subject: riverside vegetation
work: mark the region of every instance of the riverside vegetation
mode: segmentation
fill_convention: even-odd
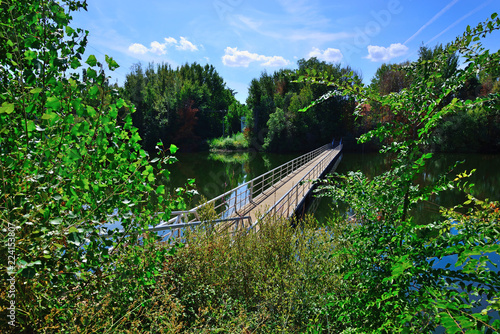
[[[470,197],[462,206],[442,209],[442,219],[427,225],[414,225],[408,210],[419,201],[454,186],[468,192],[467,173],[443,179],[431,186],[419,189],[413,182],[431,155],[425,149],[440,119],[464,110],[500,108],[498,91],[464,100],[453,94],[475,73],[479,71],[498,77],[500,54],[482,49],[481,41],[500,29],[500,21],[496,15],[466,32],[432,58],[409,64],[404,70],[415,78],[407,88],[383,95],[366,88],[350,73],[336,80],[319,72],[308,72],[298,80],[320,84],[348,100],[356,99],[361,104],[378,103],[392,120],[361,137],[364,141],[376,136],[394,158],[393,169],[370,179],[359,173],[333,176],[323,187],[327,195],[347,202],[356,214],[351,217],[332,217],[326,226],[318,227],[310,217],[293,229],[288,222],[273,217],[261,223],[260,231],[233,235],[210,232],[211,212],[206,212],[206,226],[186,234],[184,239],[165,243],[156,234],[142,233],[143,229],[169,217],[170,210],[186,208],[187,189],[180,188],[173,196],[165,192],[164,181],[170,176],[165,166],[175,161],[176,146],[165,147],[160,141],[158,157],[151,159],[141,146],[141,137],[133,123],[134,107],[126,102],[108,82],[105,72],[119,66],[110,56],[103,65],[92,55],[83,60],[88,32],[70,28],[71,12],[87,7],[84,1],[4,1],[0,2],[0,133],[0,194],[1,252],[15,257],[15,268],[10,267],[6,256],[1,256],[0,328],[2,332],[160,333],[191,332],[234,332],[429,333],[441,326],[448,333],[491,333],[499,331],[499,276],[489,256],[500,253],[499,202]],[[440,71],[450,55],[457,53],[465,59],[465,66],[444,80]],[[8,277],[15,277],[15,328],[5,315],[10,303]],[[99,233],[109,220],[120,220],[125,232],[110,231],[107,239]],[[15,250],[7,249],[8,225],[15,225]],[[455,255],[457,265],[439,269],[432,264]],[[83,75],[78,74],[84,63],[88,67]]]

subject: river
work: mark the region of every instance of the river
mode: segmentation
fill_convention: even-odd
[[[280,154],[249,152],[227,153],[217,153],[200,152],[196,153],[180,153],[176,155],[179,161],[168,167],[171,172],[170,188],[174,189],[184,185],[188,179],[192,178],[196,180],[196,190],[206,198],[210,199],[244,183],[259,175],[288,161],[298,156],[298,154]],[[434,154],[425,171],[418,181],[422,184],[427,184],[436,180],[444,172],[457,161],[465,161],[454,170],[453,175],[466,171],[477,169],[469,181],[475,184],[474,195],[481,199],[488,198],[494,200],[500,200],[500,155],[472,154]],[[369,177],[376,175],[390,166],[390,160],[377,153],[344,153],[342,160],[337,170],[340,174],[360,170]],[[465,199],[464,194],[457,191],[447,191],[427,202],[421,203],[413,211],[413,215],[418,222],[424,223],[439,217],[439,206],[449,206],[459,204]],[[327,198],[322,198],[314,215],[320,222],[325,221],[331,214],[331,200]],[[195,198],[190,205],[194,206],[200,198]]]

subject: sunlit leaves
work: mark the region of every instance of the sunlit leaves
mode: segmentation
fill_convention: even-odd
[[[6,113],[4,114],[10,114],[14,112],[15,105],[12,103],[10,103],[4,102],[0,108],[0,114]]]
[[[98,234],[104,225],[118,220],[132,236],[159,219],[154,212],[166,212],[162,217],[167,220],[169,211],[162,206],[171,196],[164,185],[156,185],[156,172],[148,162],[149,157],[140,147],[141,138],[133,127],[130,112],[120,109],[127,105],[123,99],[118,99],[96,57],[90,55],[84,63],[89,66],[82,75],[80,69],[88,32],[69,27],[68,8],[79,9],[82,5],[77,2],[15,1],[2,1],[2,30],[9,39],[0,39],[4,52],[0,58],[0,75],[2,79],[0,117],[0,173],[3,180],[0,199],[0,221],[3,226],[16,225],[16,251],[18,276],[16,280],[24,293],[16,296],[19,313],[16,321],[20,331],[42,331],[49,327],[57,331],[59,325],[69,319],[66,311],[74,307],[71,301],[87,298],[92,304],[106,294],[112,294],[119,299],[124,285],[117,277],[117,271],[128,258],[136,258],[134,275],[148,277],[147,284],[152,284],[154,275],[163,264],[153,257],[138,256],[144,248],[124,247],[125,237],[128,245],[154,243],[158,236],[153,235],[140,239],[117,232],[107,239]],[[105,57],[110,69],[118,68],[117,64],[111,57]],[[142,289],[140,285],[130,286],[131,295]],[[87,294],[89,290],[98,291],[95,295]],[[5,251],[6,243],[2,242],[0,246]],[[162,195],[164,200],[153,200]],[[10,20],[21,16],[23,20]],[[52,310],[59,310],[57,316]]]
[[[86,61],[85,63],[92,67],[97,65],[97,60],[95,56],[94,55],[90,55]]]
[[[108,65],[108,66],[111,71],[113,71],[119,67],[118,63],[111,57],[110,57],[107,55],[105,55],[105,60]]]
[[[340,233],[351,246],[351,256],[341,269],[346,285],[354,290],[364,292],[355,299],[346,294],[342,296],[334,295],[331,310],[333,317],[348,319],[353,326],[364,331],[413,332],[420,331],[431,332],[440,324],[450,333],[475,332],[496,332],[500,329],[498,321],[494,322],[492,316],[499,311],[498,302],[490,299],[500,290],[500,279],[494,258],[500,254],[499,202],[478,199],[472,195],[473,186],[466,181],[470,173],[465,172],[451,178],[444,175],[435,184],[421,188],[415,184],[431,154],[426,152],[428,143],[440,119],[446,115],[466,111],[489,103],[498,104],[498,95],[478,96],[472,99],[462,99],[453,94],[462,88],[469,78],[483,69],[495,73],[500,53],[485,50],[481,43],[483,38],[499,29],[500,23],[494,13],[491,19],[473,28],[468,27],[464,35],[432,57],[410,64],[405,70],[413,76],[411,85],[397,92],[381,95],[355,83],[351,86],[337,80],[326,84],[341,90],[343,95],[356,95],[359,101],[374,101],[390,111],[390,119],[360,138],[361,143],[376,137],[385,144],[382,151],[392,157],[392,169],[370,179],[358,172],[335,176],[322,190],[338,203],[346,202],[351,209],[349,219],[354,225],[348,225]],[[461,189],[467,194],[467,200],[461,205],[441,209],[442,217],[440,221],[416,227],[408,213],[413,204],[448,189]],[[459,52],[466,64],[445,79],[441,70],[454,52]],[[454,263],[442,268],[436,265],[451,258]],[[476,311],[480,304],[483,309],[480,314]],[[310,80],[325,80],[320,76]]]

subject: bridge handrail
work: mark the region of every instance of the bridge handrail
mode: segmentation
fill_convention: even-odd
[[[223,201],[219,204],[213,206],[217,214],[221,215],[232,210],[236,212],[246,203],[252,200],[257,193],[262,193],[273,186],[277,180],[279,182],[289,175],[315,158],[332,146],[329,143],[279,166],[246,182],[241,185],[226,192],[212,199],[189,210],[172,213],[179,215],[170,219],[166,222],[160,223],[157,227],[161,227],[175,223],[179,223],[182,218],[190,214],[196,216],[192,220],[199,220],[198,211],[202,208],[213,203],[215,204],[219,200]],[[224,199],[228,196],[234,203],[228,205]],[[239,201],[238,199],[238,191],[246,187],[239,195],[244,195]],[[234,199],[230,196],[234,194]],[[222,208],[225,210],[220,210]]]
[[[285,207],[284,205],[287,203],[286,208],[288,208],[287,212],[287,216],[289,216],[290,203],[293,203],[293,199],[292,196],[295,195],[295,201],[298,202],[299,187],[302,189],[302,196],[299,198],[303,199],[302,198],[306,189],[306,180],[313,179],[317,178],[326,167],[325,164],[331,163],[331,160],[325,163],[332,154],[335,155],[340,151],[341,151],[343,146],[341,141],[338,146],[328,155],[326,156],[320,161],[305,175],[285,194],[255,222],[252,225],[252,227],[256,226],[262,219],[268,215],[273,211],[275,215]],[[300,203],[294,203],[294,207],[298,205]],[[317,173],[318,169],[321,172]],[[312,174],[316,173],[316,175]]]

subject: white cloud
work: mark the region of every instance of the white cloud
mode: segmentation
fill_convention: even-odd
[[[268,56],[260,55],[256,53],[252,53],[248,51],[241,51],[236,48],[227,47],[225,50],[225,54],[222,58],[223,64],[230,67],[248,67],[250,63],[259,62],[263,66],[271,66],[275,67],[284,66],[288,65],[290,62],[282,57],[280,56]]]
[[[180,37],[180,41],[176,46],[176,47],[178,50],[189,51],[196,51],[198,50],[197,46],[196,46],[185,38],[186,37]]]
[[[152,41],[154,42],[151,42],[151,47],[149,51],[156,54],[161,55],[166,54],[166,44],[162,44],[156,41]]]
[[[135,44],[131,44],[128,48],[129,51],[133,53],[140,54],[144,54],[148,52],[149,51],[148,48],[143,45],[138,43],[133,43]]]
[[[267,61],[261,64],[262,66],[277,67],[281,67],[289,65],[290,62],[282,57],[280,56],[273,56],[271,57],[264,57]]]
[[[164,38],[166,44],[177,44],[177,40],[176,39],[172,37],[167,37],[169,38]]]
[[[383,61],[388,61],[393,58],[403,55],[408,51],[408,47],[400,43],[395,43],[397,44],[392,44],[388,47],[376,46],[370,45],[367,47],[368,51],[368,55],[366,58],[374,62]]]
[[[184,37],[180,37],[180,41],[178,41],[172,37],[164,38],[165,43],[161,43],[157,41],[150,42],[150,48],[138,43],[131,44],[128,48],[129,51],[133,53],[143,55],[147,53],[153,53],[159,55],[163,55],[167,53],[167,47],[171,46],[171,45],[175,46],[177,50],[184,51],[198,51],[198,47]]]
[[[314,57],[318,58],[320,60],[328,62],[338,62],[344,57],[339,49],[330,48],[326,48],[328,49],[322,51],[318,48],[313,47],[312,51],[308,54],[308,59]]]

